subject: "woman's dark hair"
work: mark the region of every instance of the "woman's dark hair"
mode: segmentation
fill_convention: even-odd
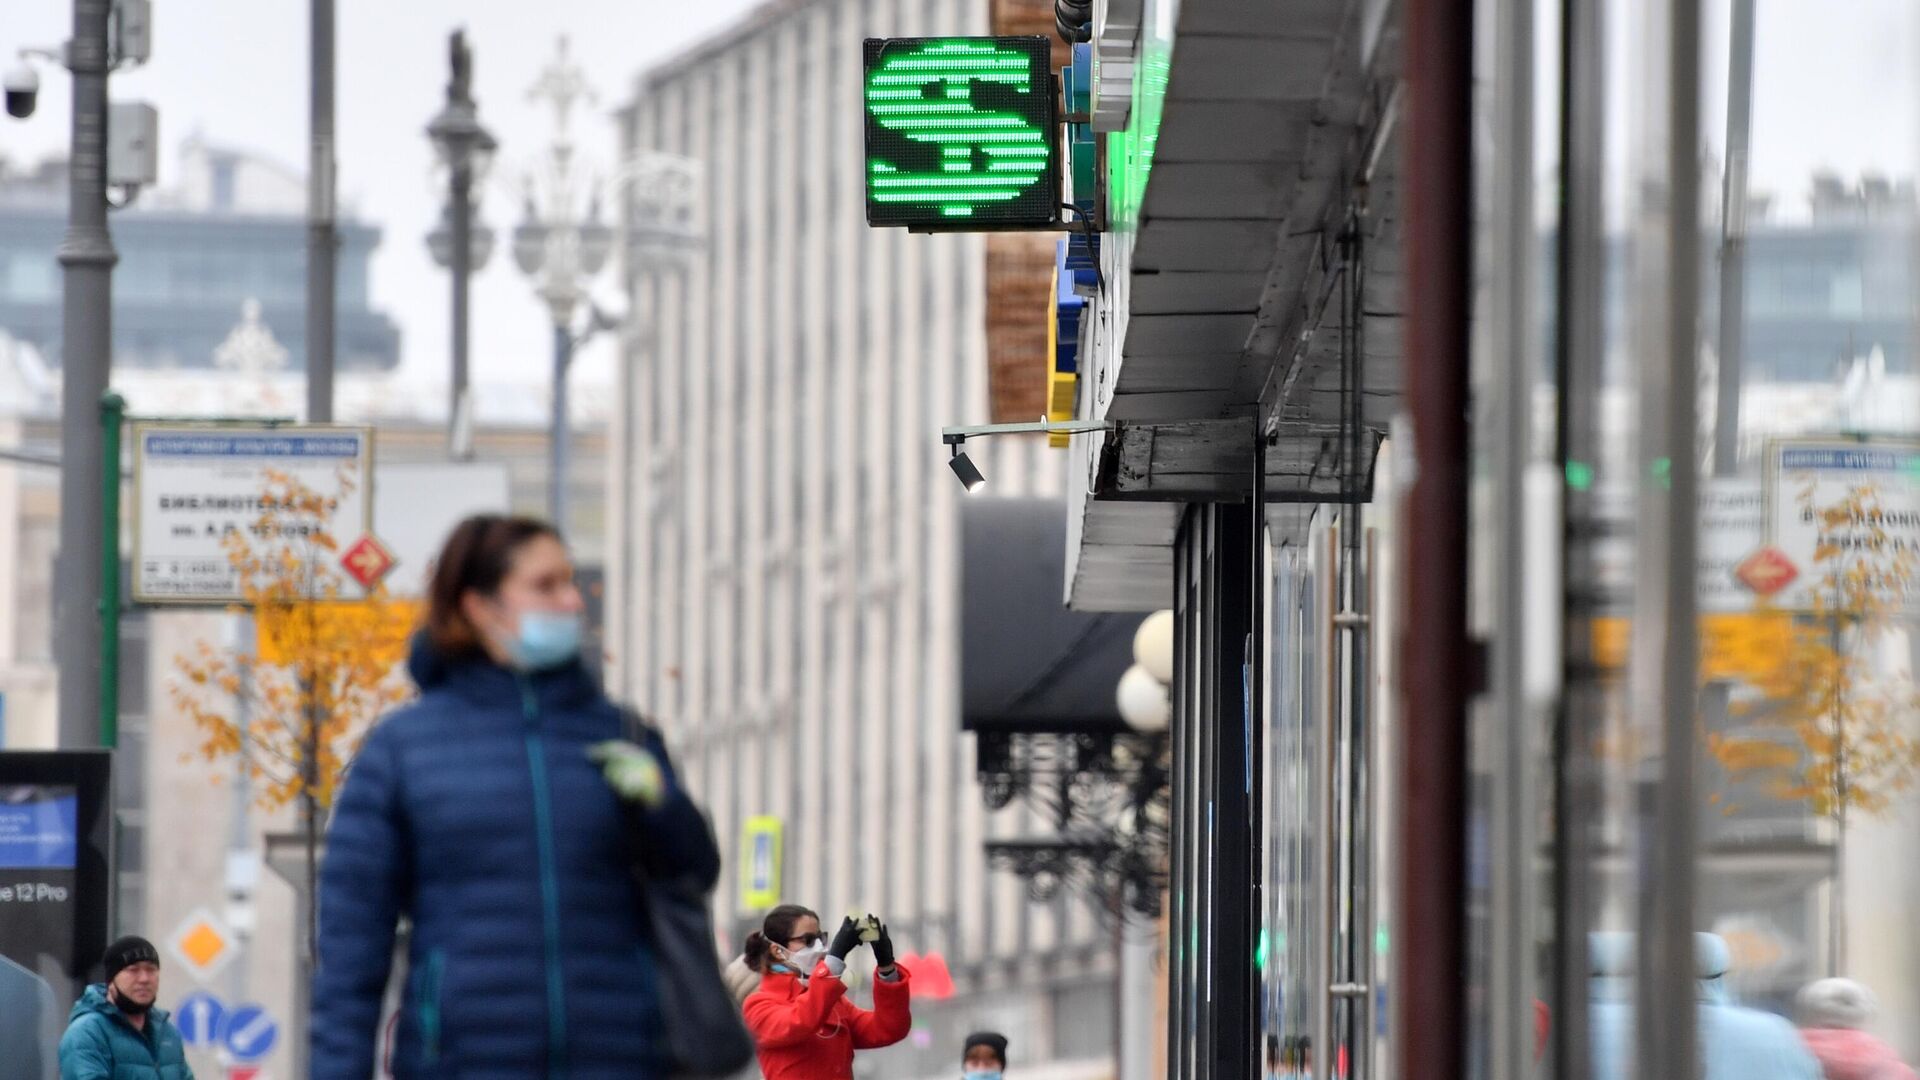
[[[558,531],[550,524],[532,517],[483,514],[464,519],[450,534],[431,570],[425,628],[430,641],[441,654],[449,658],[472,656],[484,652],[479,630],[472,625],[462,611],[462,599],[469,590],[487,597],[495,594],[511,569],[514,558],[528,542],[543,537],[560,538]]]
[[[784,948],[793,937],[795,928],[803,919],[812,918],[817,922],[819,917],[814,911],[801,906],[788,904],[775,907],[765,916],[761,930],[752,932],[747,937],[743,949],[746,963],[756,970],[765,972],[771,947],[777,944]]]

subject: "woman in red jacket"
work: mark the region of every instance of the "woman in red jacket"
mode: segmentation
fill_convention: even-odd
[[[849,917],[828,945],[816,912],[793,905],[783,905],[768,913],[761,931],[748,935],[745,960],[763,974],[760,986],[743,1004],[744,1019],[756,1042],[764,1080],[851,1080],[855,1050],[887,1047],[905,1039],[911,1027],[908,972],[896,965],[892,942],[883,924],[871,944],[878,969],[871,1012],[845,1001],[845,959],[860,943],[859,928]]]

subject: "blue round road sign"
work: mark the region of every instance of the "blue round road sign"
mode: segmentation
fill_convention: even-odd
[[[240,1062],[256,1061],[265,1057],[271,1052],[277,1040],[278,1026],[264,1008],[258,1005],[245,1005],[236,1009],[229,1015],[224,1029],[223,1040],[227,1050]]]
[[[194,1047],[210,1046],[217,1043],[227,1015],[227,1008],[220,999],[207,992],[199,991],[182,1000],[175,1009],[173,1019],[186,1045]]]

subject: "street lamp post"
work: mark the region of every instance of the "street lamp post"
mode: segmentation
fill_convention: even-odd
[[[112,361],[112,274],[118,259],[108,224],[109,189],[119,187],[127,201],[157,178],[157,162],[149,153],[157,138],[157,113],[144,104],[112,105],[107,98],[111,72],[148,61],[152,50],[150,5],[146,0],[73,0],[72,37],[58,46],[20,48],[20,63],[4,72],[6,113],[22,120],[36,112],[41,80],[30,62],[44,59],[67,69],[72,77],[67,226],[57,257],[63,273],[61,453],[58,459],[62,510],[55,568],[53,652],[58,670],[58,734],[61,747],[112,746],[112,696],[102,689],[115,678],[102,631],[113,623],[117,593],[106,586],[118,569],[119,552],[112,544],[108,507],[118,491],[106,477],[117,474],[101,425],[119,399],[107,393]],[[107,139],[110,123],[130,127],[132,136],[114,145]]]
[[[107,139],[110,3],[105,0],[75,0],[73,34],[66,51],[73,93],[68,226],[57,258],[63,269],[61,539],[56,565],[55,655],[58,662],[59,745],[69,748],[99,745],[100,628],[110,615],[97,609],[105,593],[101,540],[105,527],[100,407],[111,371],[111,278],[117,258],[107,223]]]
[[[605,267],[613,247],[613,229],[602,222],[596,186],[576,173],[570,127],[571,111],[578,102],[595,98],[580,68],[570,59],[566,38],[560,38],[556,54],[529,93],[530,99],[547,101],[554,110],[556,125],[545,167],[544,181],[530,181],[523,222],[514,231],[513,252],[520,269],[533,281],[537,294],[546,302],[552,320],[554,348],[550,429],[549,515],[556,526],[566,530],[570,437],[568,379],[575,349],[605,324],[590,302],[590,282]],[[592,314],[587,329],[577,334],[572,328],[579,309],[584,302]]]
[[[310,0],[310,135],[308,217],[308,260],[306,333],[307,418],[310,423],[332,423],[334,404],[337,256],[335,136],[334,132],[335,0]]]
[[[452,270],[452,377],[449,425],[450,452],[455,459],[471,458],[468,347],[468,286],[471,273],[483,265],[491,249],[491,231],[473,221],[473,189],[483,180],[498,144],[479,122],[472,92],[472,56],[461,30],[450,35],[450,77],[445,105],[426,128],[440,159],[449,172],[449,202],[441,224],[427,239],[435,262]]]

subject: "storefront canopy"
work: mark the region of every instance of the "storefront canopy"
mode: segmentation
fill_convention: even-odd
[[[1132,641],[1142,615],[1072,612],[1065,607],[1063,578],[1066,547],[1066,507],[1062,500],[974,497],[963,503],[962,647],[963,727],[968,730],[1003,732],[1069,732],[1123,730],[1115,699],[1118,680],[1132,662]]]

